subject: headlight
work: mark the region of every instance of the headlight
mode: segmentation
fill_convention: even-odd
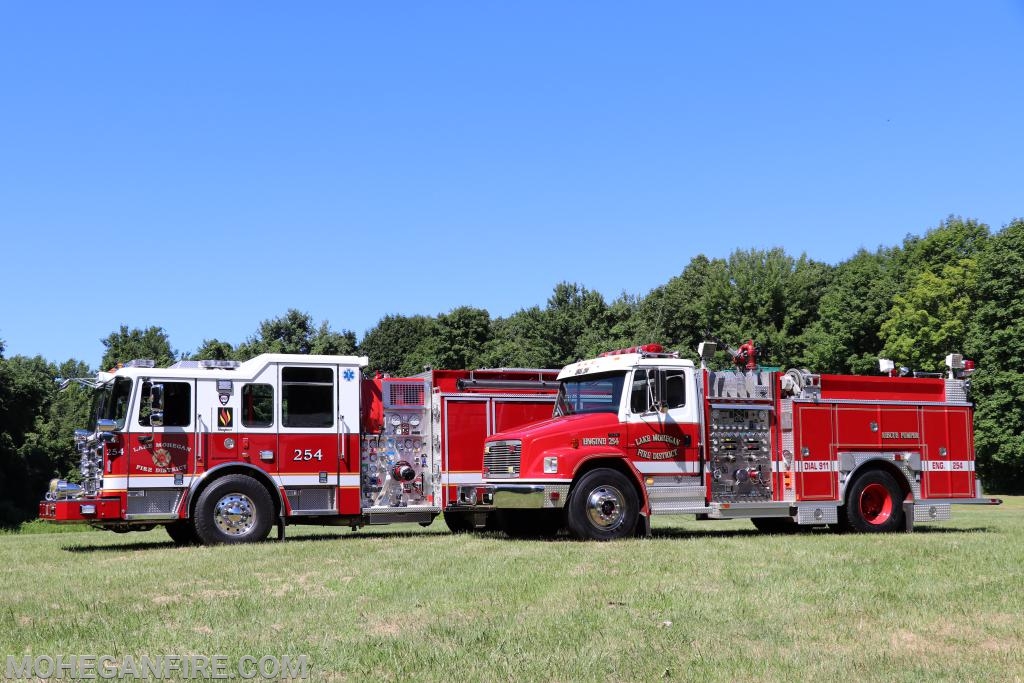
[[[544,458],[543,467],[545,474],[556,474],[558,471],[558,456],[550,456]]]

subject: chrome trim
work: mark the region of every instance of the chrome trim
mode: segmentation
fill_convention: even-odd
[[[896,452],[873,451],[865,452],[840,451],[837,455],[837,463],[839,467],[839,501],[844,501],[847,486],[864,466],[871,463],[883,462],[891,465],[899,471],[904,482],[916,498],[920,498],[920,483],[915,475],[921,472],[921,454],[913,449],[898,451],[902,455],[910,458],[900,461],[895,460]]]
[[[584,505],[585,514],[589,521],[594,527],[603,531],[616,529],[622,524],[625,518],[625,507],[624,494],[616,487],[605,483],[591,491]]]
[[[926,501],[913,504],[913,523],[924,523],[950,520],[952,516],[951,509],[951,504],[945,504]]]
[[[947,504],[950,505],[956,504],[977,505],[997,505],[1001,503],[1000,499],[988,497],[982,497],[978,498],[972,498],[932,499],[917,499],[914,504],[923,505]],[[1000,500],[1000,503],[994,503],[993,500]]]
[[[817,400],[801,398],[794,398],[793,403],[816,405],[889,405],[923,407],[973,407],[973,404],[968,402],[959,402],[903,401],[875,400],[853,399],[821,399]]]
[[[229,536],[244,536],[254,528],[258,518],[256,507],[252,499],[242,493],[230,493],[220,498],[214,506],[214,521],[217,527],[225,534]]]
[[[797,505],[797,511],[796,520],[798,524],[805,525],[834,524],[838,523],[838,505],[807,504]]]
[[[543,507],[545,486],[537,484],[499,484],[494,486],[494,494],[493,503],[495,508],[504,509],[539,509]]]

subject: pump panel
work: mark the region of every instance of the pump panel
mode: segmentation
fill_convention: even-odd
[[[771,409],[767,406],[712,405],[710,412],[710,462],[712,500],[718,502],[766,501],[772,498],[771,484],[772,478],[771,449]]]

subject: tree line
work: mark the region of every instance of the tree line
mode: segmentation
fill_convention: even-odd
[[[1024,492],[1024,262],[1024,220],[1017,219],[996,232],[974,220],[951,217],[923,235],[907,235],[899,245],[859,251],[836,266],[791,254],[783,248],[735,250],[726,258],[693,257],[677,276],[642,296],[624,293],[612,301],[579,283],[557,283],[545,307],[524,308],[507,317],[493,317],[484,309],[464,306],[436,315],[386,315],[361,337],[295,309],[260,323],[253,334],[239,343],[209,338],[195,352],[177,352],[164,328],[130,329],[125,325],[102,340],[105,351],[97,367],[106,369],[134,358],[150,358],[165,366],[179,359],[247,359],[263,353],[360,354],[369,357],[369,369],[399,376],[420,373],[424,368],[555,367],[614,348],[656,341],[694,358],[696,345],[710,334],[735,345],[751,337],[764,349],[766,365],[807,368],[820,373],[876,373],[879,356],[920,371],[941,371],[946,354],[959,351],[978,363],[972,381],[979,474],[989,492]],[[0,524],[13,525],[31,517],[50,477],[77,475],[71,432],[87,423],[89,393],[75,384],[60,392],[54,378],[91,376],[96,369],[74,358],[58,364],[39,357],[5,356],[0,340]]]

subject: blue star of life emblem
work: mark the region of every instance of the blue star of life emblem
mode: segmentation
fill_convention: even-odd
[[[350,382],[354,380],[355,376],[355,372],[351,369],[346,369],[343,373],[343,377],[346,382]]]

